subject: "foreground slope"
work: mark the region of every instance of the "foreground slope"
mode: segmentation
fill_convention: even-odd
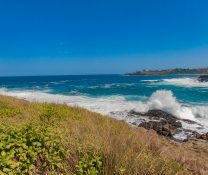
[[[91,175],[96,174],[104,174],[108,175],[115,174],[135,175],[140,174],[150,174],[154,175],[165,174],[169,175],[182,174],[206,174],[208,171],[208,150],[200,146],[208,143],[202,143],[196,146],[195,142],[181,144],[169,141],[160,137],[152,130],[148,131],[142,128],[134,128],[122,121],[118,121],[77,107],[69,107],[65,105],[31,103],[26,101],[4,96],[0,96],[0,174],[74,174],[81,175],[87,174]]]

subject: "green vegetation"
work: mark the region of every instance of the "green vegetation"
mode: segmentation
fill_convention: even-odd
[[[81,175],[94,175],[101,174],[105,173],[103,171],[103,161],[102,157],[98,156],[93,154],[93,149],[92,151],[88,153],[84,153],[78,162],[77,166],[76,164],[77,172],[77,173],[74,174]]]
[[[62,146],[50,135],[46,129],[38,128],[29,126],[23,129],[19,130],[15,128],[11,128],[3,127],[0,129],[1,133],[0,138],[1,142],[0,143],[0,153],[1,151],[0,160],[0,174],[7,174],[11,175],[16,174],[22,175],[23,174],[30,174],[34,173],[39,174],[43,174],[46,172],[51,172],[53,175],[57,172],[64,172],[64,165],[63,161],[66,155],[66,152]]]
[[[191,69],[186,69],[177,68],[175,69],[158,70],[148,70],[138,71],[131,73],[127,73],[127,75],[172,75],[187,74],[208,74],[208,68]]]
[[[139,175],[161,175],[192,174],[181,164],[179,159],[174,158],[174,156],[167,156],[169,152],[165,152],[160,148],[170,143],[158,137],[155,133],[147,131],[141,128],[133,128],[124,122],[114,120],[80,108],[73,107],[69,107],[65,105],[45,104],[32,103],[8,97],[0,96],[0,175],[31,174],[48,174],[94,175]]]
[[[7,117],[5,118],[9,117],[13,117],[19,114],[21,114],[21,111],[19,109],[9,105],[5,103],[0,103],[0,117],[2,118],[3,117]]]

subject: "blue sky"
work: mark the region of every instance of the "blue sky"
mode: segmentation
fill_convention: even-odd
[[[178,67],[203,67],[208,66],[208,1],[204,0],[107,0],[17,0],[0,0],[0,76],[11,75],[41,75],[74,74],[90,74],[123,73],[143,69],[158,69]]]

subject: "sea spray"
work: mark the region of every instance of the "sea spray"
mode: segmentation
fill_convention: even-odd
[[[173,95],[172,91],[163,90],[159,90],[152,94],[152,95],[147,103],[150,109],[160,109],[171,114],[183,119],[186,119],[195,120],[195,118],[191,110],[192,109],[186,108],[188,107],[183,107],[177,100],[175,96]]]

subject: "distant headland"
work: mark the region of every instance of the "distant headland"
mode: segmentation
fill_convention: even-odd
[[[185,69],[179,68],[174,68],[176,69],[172,69],[156,70],[148,70],[138,71],[130,73],[125,74],[128,75],[133,75],[131,76],[138,75],[177,75],[194,74],[199,75],[204,74],[208,74],[208,68],[204,68],[188,69],[190,68]]]

